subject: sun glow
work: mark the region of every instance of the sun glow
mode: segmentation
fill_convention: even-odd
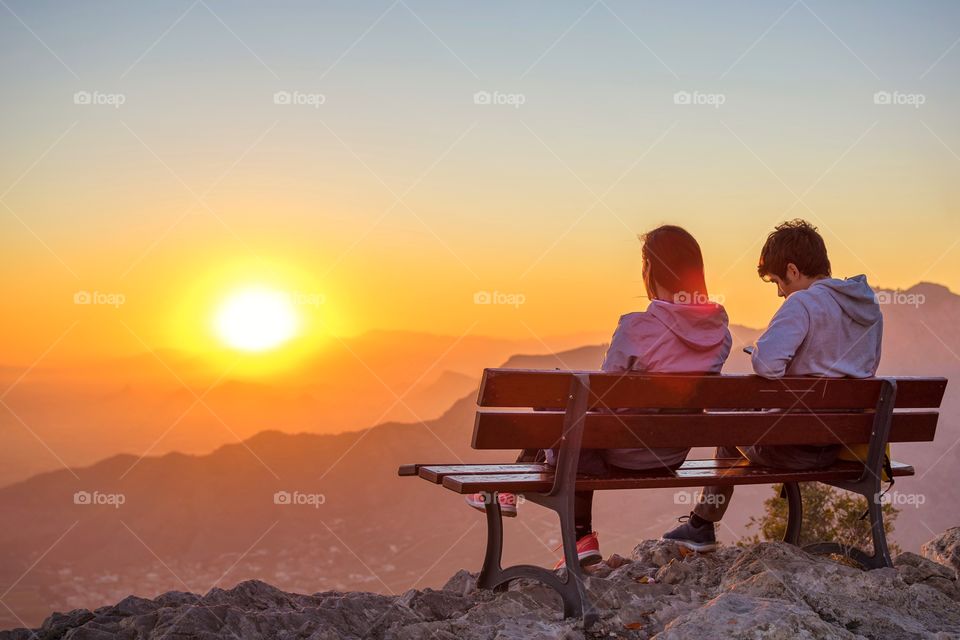
[[[268,256],[255,260],[212,254],[208,257],[210,267],[190,274],[189,283],[179,291],[177,303],[171,306],[168,327],[169,348],[196,356],[193,362],[197,369],[231,378],[266,378],[293,374],[324,351],[331,336],[346,332],[349,325],[344,309],[329,302],[342,297],[341,290],[327,281],[321,281],[312,271],[297,267],[289,261],[272,260]]]
[[[297,335],[300,323],[297,311],[287,295],[279,291],[262,288],[240,290],[226,299],[218,310],[215,319],[215,326],[218,337],[228,346],[242,351],[259,352],[267,351],[278,347]]]

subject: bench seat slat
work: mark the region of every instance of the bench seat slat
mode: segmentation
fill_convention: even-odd
[[[854,379],[791,377],[772,380],[750,375],[694,376],[675,375],[625,374],[588,371],[592,388],[590,407],[629,408],[777,408],[806,407],[810,409],[855,409],[875,406],[880,388],[881,379]],[[572,371],[487,368],[484,372],[477,403],[484,407],[535,407],[562,410],[566,405]],[[947,382],[943,377],[898,377],[897,408],[936,408],[940,406]]]
[[[851,462],[842,462],[823,469],[800,471],[793,471],[748,465],[717,469],[701,468],[680,469],[673,475],[657,472],[605,477],[579,477],[575,486],[579,490],[596,490],[695,487],[706,485],[771,484],[786,482],[831,481],[857,480],[862,472],[862,465]],[[494,490],[518,493],[550,491],[553,484],[553,473],[539,473],[447,475],[441,480],[444,487],[458,493],[463,494]],[[905,464],[893,462],[894,477],[914,475],[914,468]]]
[[[419,468],[424,465],[416,464],[404,464],[399,467],[398,472],[398,476],[414,476],[418,475]]]
[[[785,444],[823,445],[841,443],[869,443],[874,417],[873,413],[794,413],[749,411],[745,412],[715,412],[691,414],[626,414],[592,413],[587,415],[582,448],[685,447],[756,444],[778,445]],[[559,446],[563,425],[563,413],[556,411],[501,411],[479,410],[476,416],[472,445],[476,449],[520,449],[553,448]],[[896,412],[891,428],[889,442],[928,442],[934,439],[938,416],[936,411]]]
[[[443,478],[450,475],[491,474],[510,474],[551,473],[552,469],[545,464],[514,463],[510,464],[458,464],[436,465],[404,465],[401,469],[411,466],[419,466],[419,476],[424,479],[437,484],[442,483]],[[734,466],[746,466],[750,463],[742,458],[722,458],[718,459],[691,459],[684,462],[680,469],[709,469],[726,468]]]
[[[513,464],[465,464],[443,465],[426,465],[420,467],[419,476],[424,479],[438,484],[442,482],[443,477],[450,475],[457,475],[483,473],[489,474],[538,473],[548,472],[549,468],[542,464],[531,464],[515,463]]]

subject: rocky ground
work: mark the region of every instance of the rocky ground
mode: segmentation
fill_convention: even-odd
[[[960,527],[951,529],[925,545],[921,555],[906,552],[897,557],[894,568],[867,572],[807,554],[791,545],[770,542],[743,548],[725,548],[713,554],[683,556],[673,544],[647,540],[636,547],[631,558],[612,557],[595,568],[587,579],[590,593],[601,615],[600,623],[585,633],[578,621],[561,619],[558,596],[541,584],[520,582],[499,593],[475,589],[475,575],[461,570],[440,590],[412,590],[397,596],[350,592],[327,592],[305,595],[283,592],[265,583],[250,580],[228,590],[214,589],[203,596],[173,591],[151,600],[131,596],[112,606],[54,614],[38,629],[0,632],[0,640],[52,639],[81,640],[186,638],[247,640],[255,638],[324,640],[368,638],[398,640],[433,638],[438,640],[592,638],[656,638],[660,640],[687,638],[855,639],[960,638]]]

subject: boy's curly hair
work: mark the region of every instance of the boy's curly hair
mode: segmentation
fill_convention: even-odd
[[[768,236],[762,249],[758,266],[758,273],[762,279],[772,275],[785,278],[788,263],[793,263],[802,274],[809,277],[823,276],[830,277],[831,267],[824,241],[815,226],[802,219],[796,219],[779,224]]]

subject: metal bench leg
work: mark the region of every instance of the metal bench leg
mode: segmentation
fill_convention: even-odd
[[[487,527],[487,545],[483,565],[478,578],[478,588],[492,588],[498,585],[495,581],[501,570],[503,539],[502,515],[500,505],[496,493],[492,492],[484,492]]]
[[[866,499],[870,521],[873,546],[873,555],[868,555],[856,547],[835,543],[823,543],[805,546],[804,549],[813,553],[834,553],[843,555],[856,561],[865,569],[872,569],[893,566],[890,556],[883,524],[882,504],[880,500],[881,481],[884,471],[885,451],[889,438],[897,392],[897,384],[895,380],[885,379],[882,384],[875,412],[874,422],[863,472],[859,480],[852,482],[826,482],[830,485],[860,494]]]
[[[798,483],[784,483],[781,490],[781,497],[787,499],[788,503],[788,519],[784,536],[783,541],[795,545],[799,544],[802,522],[803,509],[801,492]]]
[[[874,553],[871,559],[871,568],[892,567],[892,562],[887,544],[883,521],[882,504],[879,499],[879,495],[867,496],[868,504],[868,510],[871,526],[871,531],[874,549]]]
[[[817,543],[804,546],[803,550],[816,554],[833,554],[842,555],[856,562],[865,569],[874,569],[893,566],[888,548],[883,524],[882,505],[876,497],[862,493],[868,502],[868,510],[871,526],[871,534],[874,550],[873,555],[869,555],[855,546],[838,543]],[[848,490],[857,491],[849,486],[840,486]]]
[[[563,530],[563,545],[566,558],[573,557],[573,564],[568,563],[567,577],[563,580],[553,571],[533,565],[516,565],[505,569],[501,567],[503,538],[501,511],[495,494],[487,494],[486,510],[488,529],[487,547],[483,567],[478,578],[478,588],[495,589],[519,578],[526,578],[536,580],[545,584],[553,589],[561,596],[565,617],[582,617],[586,628],[595,623],[598,617],[586,595],[582,574],[577,556],[572,511],[563,509],[554,500],[544,497],[545,506],[558,512]],[[570,534],[566,533],[568,524]]]
[[[565,617],[577,616],[583,618],[586,629],[596,622],[599,618],[586,592],[582,570],[576,548],[577,543],[575,529],[575,522],[572,497],[560,496],[560,507],[557,511],[559,517],[567,577],[566,582],[568,595],[561,594],[564,600]]]

